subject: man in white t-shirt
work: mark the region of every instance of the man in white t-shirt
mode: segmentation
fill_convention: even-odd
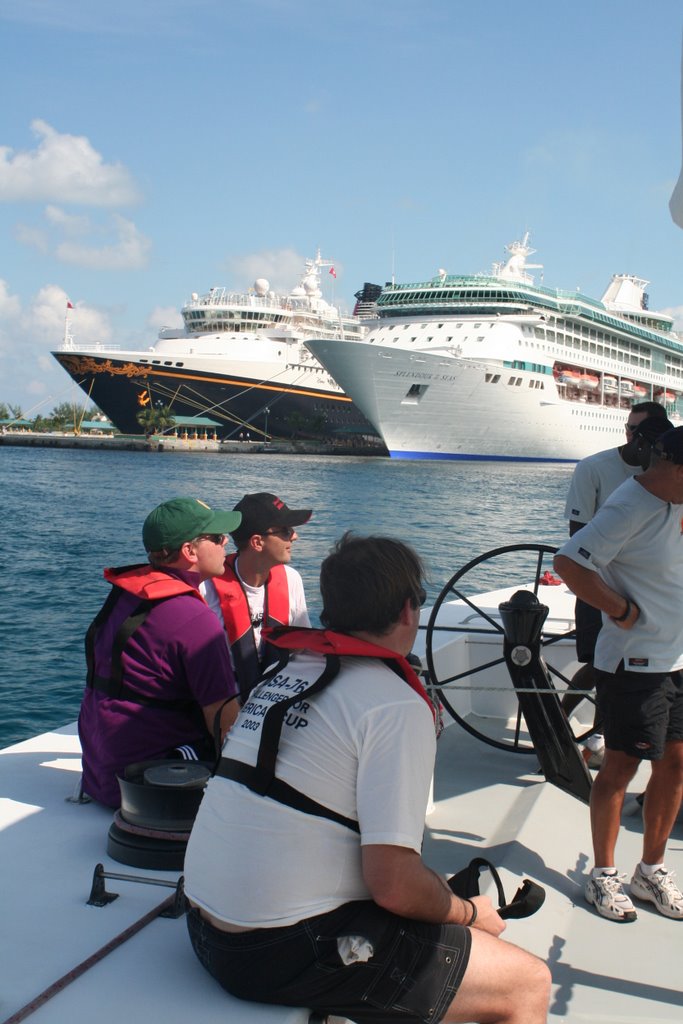
[[[267,653],[261,634],[263,625],[310,626],[301,575],[290,565],[293,542],[298,538],[296,527],[308,522],[313,512],[309,509],[291,509],[273,493],[260,492],[245,495],[234,508],[242,517],[239,528],[230,535],[238,551],[226,558],[224,575],[205,583],[201,591],[209,605],[224,622],[241,700],[244,701],[259,675]]]
[[[216,776],[208,784],[186,854],[184,875],[189,902],[188,928],[197,957],[226,990],[243,999],[309,1008],[359,1021],[429,1021],[545,1024],[551,976],[541,960],[499,938],[505,924],[486,895],[463,901],[422,861],[421,848],[436,746],[435,708],[406,660],[415,639],[424,598],[422,562],[411,548],[395,539],[346,535],[321,565],[324,630],[275,630],[270,641],[280,651],[291,651],[252,691],[225,743]]]
[[[619,486],[592,519],[561,548],[555,559],[555,568],[576,595],[603,613],[594,658],[598,707],[603,720],[606,754],[591,791],[591,822],[595,863],[584,894],[601,916],[621,922],[634,921],[637,915],[615,867],[615,851],[626,790],[642,759],[651,761],[652,772],[645,794],[643,852],[630,884],[631,894],[654,905],[665,916],[683,921],[683,895],[663,863],[666,847],[683,795],[683,562],[683,426],[668,431],[654,444],[649,469]]]
[[[581,460],[575,467],[566,502],[565,515],[569,522],[570,537],[588,523],[614,490],[635,474],[646,468],[649,463],[651,444],[673,425],[667,419],[665,409],[657,402],[642,402],[631,407],[625,424],[626,443],[618,447],[598,452]],[[570,683],[578,690],[592,690],[595,685],[593,658],[597,637],[601,627],[601,617],[598,610],[577,599],[575,612],[577,659],[583,663]],[[604,739],[601,733],[590,736],[583,753],[589,767],[600,767],[604,753]],[[568,717],[582,700],[582,696],[573,694],[569,691],[562,700],[563,708]]]

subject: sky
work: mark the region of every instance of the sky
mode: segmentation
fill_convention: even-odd
[[[0,0],[0,96],[0,400],[34,415],[83,396],[50,355],[62,342],[67,301],[76,346],[99,342],[126,348],[148,348],[161,326],[178,326],[183,302],[215,285],[246,290],[258,276],[287,291],[298,282],[305,260],[319,250],[335,264],[336,278],[324,274],[324,297],[349,310],[363,282],[426,281],[442,267],[452,274],[486,272],[504,256],[504,246],[529,232],[546,287],[575,288],[600,299],[613,273],[634,273],[649,281],[650,308],[670,311],[683,332],[683,232],[673,221],[668,204],[681,171],[681,50],[683,10],[680,0],[526,0],[522,5],[499,0],[337,0],[335,4],[289,0]]]

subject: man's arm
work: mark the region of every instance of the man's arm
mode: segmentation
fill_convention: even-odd
[[[622,629],[629,630],[635,625],[640,613],[639,609],[635,602],[609,587],[597,572],[580,565],[567,555],[557,554],[554,559],[554,569],[575,595],[586,603],[603,612]]]
[[[364,878],[374,902],[397,915],[427,922],[467,924],[473,915],[470,903],[453,894],[444,879],[427,867],[417,852],[405,847],[369,844],[362,847],[362,869]],[[497,936],[505,929],[505,922],[500,918],[487,896],[476,896],[471,899],[477,910],[476,919],[472,926]]]
[[[222,699],[202,707],[202,710],[209,734],[214,735],[215,715],[220,712],[220,738],[222,742],[232,726],[237,716],[239,709],[239,705],[237,699]]]

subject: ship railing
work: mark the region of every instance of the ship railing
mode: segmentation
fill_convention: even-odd
[[[89,352],[104,352],[108,353],[122,350],[121,345],[110,344],[97,341],[97,342],[88,343],[87,346],[83,346]],[[80,347],[73,344],[67,347],[61,346],[59,351],[67,351],[80,352]]]

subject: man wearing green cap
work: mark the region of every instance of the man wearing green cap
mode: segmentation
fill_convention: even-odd
[[[199,760],[214,757],[213,734],[215,718],[219,713],[221,733],[225,735],[237,714],[236,687],[223,628],[198,591],[200,583],[223,573],[227,534],[241,524],[240,512],[217,510],[194,498],[175,498],[156,507],[143,523],[143,541],[150,563],[105,570],[104,575],[113,588],[86,635],[87,682],[79,716],[79,732],[83,756],[83,793],[114,808],[121,804],[117,777],[127,765],[144,760],[169,757]]]

